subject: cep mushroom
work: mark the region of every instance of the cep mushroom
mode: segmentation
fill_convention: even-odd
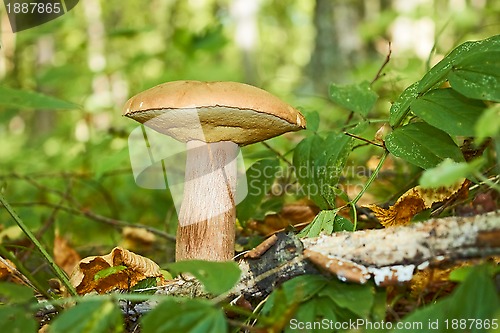
[[[231,260],[234,254],[235,220],[236,157],[239,151],[239,146],[263,141],[290,131],[305,129],[306,121],[299,111],[264,90],[243,83],[228,82],[175,81],[162,84],[140,93],[128,100],[124,108],[124,116],[131,118],[159,132],[170,136],[187,144],[184,193],[178,218],[179,222],[176,240],[176,260],[200,259],[214,261]]]

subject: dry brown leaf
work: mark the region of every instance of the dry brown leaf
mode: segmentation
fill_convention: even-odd
[[[385,209],[376,205],[366,205],[365,207],[371,209],[381,224],[385,227],[403,225],[407,225],[416,214],[431,207],[434,203],[437,203],[454,198],[468,186],[469,182],[465,180],[450,187],[440,187],[436,189],[425,189],[417,186],[407,191],[397,200],[395,204],[387,209]]]
[[[54,241],[54,247],[53,252],[54,256],[54,260],[59,267],[61,267],[69,276],[75,267],[81,259],[80,255],[70,246],[68,241],[60,236],[57,230]]]
[[[143,228],[131,227],[125,227],[122,231],[123,240],[121,245],[125,248],[133,250],[149,248],[156,240],[156,236],[151,232]]]
[[[163,279],[160,267],[154,262],[148,258],[136,254],[120,247],[116,247],[108,255],[100,256],[93,256],[82,259],[71,275],[71,284],[75,287],[78,294],[86,294],[93,291],[96,291],[101,294],[117,289],[122,290],[128,290],[139,282],[145,279],[154,277],[159,278],[162,283]],[[126,269],[117,272],[97,280],[95,279],[95,275],[104,269],[117,266],[126,266]]]
[[[279,213],[266,215],[264,221],[251,221],[247,224],[249,228],[258,232],[259,234],[267,236],[290,226],[294,226],[300,224],[304,224],[312,221],[319,212],[319,208],[312,203],[307,201],[300,201],[284,205]]]
[[[7,259],[1,258],[0,263],[0,281],[2,281],[6,280],[15,274],[16,266],[11,261]]]

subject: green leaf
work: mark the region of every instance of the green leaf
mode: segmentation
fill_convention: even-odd
[[[293,163],[295,168],[295,172],[300,184],[302,185],[301,190],[321,208],[327,209],[335,206],[335,199],[340,191],[337,187],[341,174],[352,148],[353,142],[352,138],[345,135],[331,132],[325,140],[317,135],[310,136],[300,142],[297,146],[294,151]]]
[[[297,235],[299,237],[317,237],[320,233],[331,234],[334,232],[343,231],[353,231],[354,226],[353,226],[352,222],[340,216],[337,216],[337,210],[324,210],[319,212],[312,222]]]
[[[484,141],[485,138],[498,136],[500,133],[500,104],[496,104],[491,107],[485,110],[481,116],[476,123],[474,128],[475,134],[480,142]]]
[[[478,267],[470,266],[463,266],[457,268],[450,272],[450,273],[449,277],[450,281],[459,282],[464,282],[472,271],[473,273],[477,268]],[[496,265],[492,263],[488,263],[483,265],[485,266],[488,276],[493,279],[499,272],[500,274],[500,266]]]
[[[432,168],[437,165],[445,159],[450,158],[459,162],[464,160],[460,150],[448,134],[426,123],[421,122],[417,123],[412,123],[396,129],[387,135],[385,143],[387,149],[395,156],[401,158],[424,169]]]
[[[336,210],[324,210],[319,212],[310,224],[305,228],[300,231],[297,235],[299,238],[308,237],[308,238],[313,237],[317,237],[321,232],[325,232],[327,234],[331,234],[333,231],[333,227],[334,221],[338,211]]]
[[[319,181],[317,180],[316,171],[318,166],[316,160],[318,156],[323,153],[324,140],[319,135],[313,135],[304,139],[298,144],[294,150],[293,160],[293,164],[295,168],[295,174],[305,193],[312,200],[321,208],[327,208],[328,204],[317,189],[316,185]]]
[[[154,294],[157,290],[153,288],[158,285],[158,279],[155,277],[150,277],[142,280],[132,287],[131,290],[133,292],[137,292],[147,294]],[[149,290],[142,290],[144,289],[151,289]]]
[[[419,96],[418,91],[418,86],[419,82],[416,82],[404,90],[403,92],[392,105],[390,109],[389,124],[394,127],[399,125],[402,121],[406,115],[409,110],[410,106],[416,99]]]
[[[454,64],[448,77],[451,87],[465,96],[475,99],[495,101],[500,103],[500,46],[500,38],[495,41],[491,40],[497,44],[497,50],[486,50],[482,52],[475,52],[471,49],[471,54],[458,61]]]
[[[327,297],[315,297],[301,304],[294,317],[294,321],[290,321],[290,323],[285,330],[286,333],[290,333],[297,332],[297,329],[300,329],[299,325],[304,325],[304,329],[308,332],[325,332],[326,328],[336,322],[335,305],[331,299]],[[318,323],[323,321],[325,318],[328,322],[320,327],[316,324],[314,327],[313,323]],[[312,327],[306,327],[309,323]]]
[[[263,313],[268,313],[276,306],[280,304],[284,304],[285,308],[294,304],[306,301],[312,298],[327,285],[328,281],[326,278],[319,275],[301,275],[283,283],[279,289],[277,289],[271,293],[262,310]],[[282,296],[277,297],[278,293],[282,293]]]
[[[105,278],[109,276],[117,273],[126,269],[127,269],[127,267],[122,265],[118,265],[120,266],[115,266],[106,268],[101,270],[94,275],[94,281],[101,280],[99,279]]]
[[[93,299],[91,300],[84,300],[68,310],[65,311],[57,317],[51,325],[51,333],[83,333],[92,332],[94,333],[123,332],[123,322],[121,312],[113,301],[102,299]]]
[[[302,111],[303,114],[306,119],[307,126],[307,130],[314,132],[318,130],[320,124],[320,120],[319,113],[316,111]]]
[[[17,108],[42,109],[78,109],[81,107],[76,104],[64,101],[56,98],[32,91],[21,90],[0,86],[0,105]]]
[[[353,111],[362,115],[363,116],[367,116],[369,112],[373,107],[379,97],[371,88],[369,81],[364,81],[358,84],[342,85],[330,84],[329,91],[330,96],[333,101],[349,110]]]
[[[33,289],[27,286],[20,285],[8,282],[0,282],[0,300],[5,302],[17,304],[22,303],[26,303],[31,301],[35,301]]]
[[[240,280],[241,272],[236,262],[212,262],[200,260],[190,260],[188,261],[183,261],[167,264],[168,271],[175,275],[182,273],[190,273],[200,281],[204,285],[206,292],[216,295],[222,294],[228,291]],[[224,271],[224,275],[220,273]]]
[[[458,136],[475,136],[474,126],[485,107],[484,103],[474,100],[469,99],[451,89],[437,89],[431,91],[420,97],[411,104],[411,110],[419,117],[431,125],[444,131],[451,135]]]
[[[37,332],[38,328],[38,324],[35,320],[33,314],[28,311],[22,306],[2,305],[0,308],[0,325],[2,332],[15,333],[33,333]]]
[[[246,173],[247,185],[248,193],[244,200],[237,205],[237,216],[240,221],[246,221],[255,216],[257,209],[260,205],[265,195],[269,192],[276,177],[276,174],[279,169],[279,161],[275,158],[271,159],[263,159],[256,162],[249,167]]]
[[[228,329],[222,309],[213,305],[209,301],[202,299],[184,299],[168,297],[147,314],[141,320],[142,333],[167,333],[174,332],[197,333],[226,333]]]
[[[420,179],[420,185],[424,188],[435,188],[445,186],[443,187],[451,186],[457,183],[457,182],[466,178],[478,170],[485,161],[482,159],[476,159],[468,163],[466,162],[456,162],[450,159],[445,159],[445,160],[433,168],[425,170]]]
[[[431,305],[415,311],[408,315],[403,321],[405,323],[421,323],[424,325],[419,329],[413,327],[412,332],[469,332],[473,333],[478,332],[484,332],[484,326],[479,326],[478,322],[484,323],[487,320],[491,321],[495,316],[500,308],[500,300],[497,291],[487,267],[483,266],[477,266],[467,276],[463,283],[458,286],[451,295]],[[402,328],[390,331],[396,333],[408,331]],[[452,326],[453,320],[458,320],[456,327]],[[437,327],[429,327],[429,323],[436,323]],[[460,319],[465,326],[466,327],[460,327]]]
[[[337,215],[335,218],[334,225],[333,224],[334,230],[332,231],[336,232],[347,231],[354,231],[354,224],[348,219],[342,216]]]
[[[368,318],[374,303],[374,297],[375,295],[374,288],[368,284],[367,285],[349,284],[333,279],[332,279],[325,288],[318,293],[318,296],[325,296],[330,298],[340,307],[348,310],[360,318]]]
[[[423,78],[419,81],[417,89],[418,93],[424,93],[445,81],[450,72],[455,71],[460,71],[462,65],[467,69],[468,59],[471,55],[473,59],[478,57],[483,58],[482,54],[490,52],[496,52],[500,51],[500,34],[487,39],[479,41],[472,41],[466,42],[458,46],[448,55],[426,73]],[[490,86],[486,82],[485,86]],[[477,77],[472,80],[476,81]],[[496,61],[493,57],[492,61]],[[463,94],[467,96],[464,92]]]

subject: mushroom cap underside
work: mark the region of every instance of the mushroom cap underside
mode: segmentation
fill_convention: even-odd
[[[162,84],[145,91],[131,98],[124,107],[124,115],[144,124],[159,132],[171,136],[180,141],[198,140],[209,142],[230,141],[244,145],[266,140],[289,131],[295,131],[305,128],[306,121],[299,111],[264,90],[245,84],[234,82],[175,81]]]

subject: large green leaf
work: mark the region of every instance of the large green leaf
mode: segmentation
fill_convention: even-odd
[[[194,276],[204,285],[206,292],[216,295],[224,293],[231,289],[239,280],[241,275],[241,271],[236,263],[232,261],[228,262],[212,262],[200,260],[190,260],[188,261],[183,261],[172,263],[167,265],[169,272],[173,275],[177,275],[181,273],[190,273]]]
[[[147,314],[141,320],[142,333],[169,333],[173,332],[194,333],[226,333],[228,329],[222,309],[211,304],[208,300],[200,299],[184,299],[168,297]]]
[[[103,299],[94,299],[90,300],[85,300],[68,310],[59,315],[51,325],[50,331],[53,333],[84,333],[91,332],[95,333],[122,332],[123,330],[122,315],[116,304],[109,300]]]
[[[281,304],[278,303],[284,303],[285,306],[283,312],[288,307],[294,304],[306,301],[312,298],[329,283],[325,277],[318,275],[301,275],[283,283],[280,288],[273,291],[264,305],[261,311],[265,314],[275,311],[275,307]],[[284,292],[281,295],[280,292]]]
[[[379,96],[372,90],[369,81],[364,81],[358,84],[344,85],[330,84],[329,91],[330,96],[333,101],[349,110],[353,111],[367,117],[369,111],[373,108]]]
[[[348,310],[360,318],[368,318],[370,314],[374,301],[374,297],[375,295],[373,287],[369,285],[347,284],[335,279],[328,282],[328,285],[318,293],[318,296],[325,296],[330,298],[340,307]]]
[[[56,98],[32,91],[21,90],[0,86],[0,105],[18,108],[43,109],[51,110],[58,109],[79,109],[78,105],[73,103],[67,102]]]
[[[474,126],[485,107],[485,104],[479,101],[469,99],[451,89],[435,89],[416,99],[411,105],[411,110],[419,117],[431,125],[444,131],[451,135],[458,136],[475,136]]]
[[[500,102],[500,50],[480,53],[474,53],[454,65],[448,77],[449,82],[453,89],[470,98]],[[500,44],[500,40],[496,42]]]
[[[390,109],[389,122],[390,125],[393,126],[399,125],[406,115],[409,109],[411,104],[415,101],[418,96],[418,86],[419,82],[417,82],[406,88],[403,92],[392,105]]]
[[[294,319],[290,320],[289,324],[285,329],[285,333],[302,332],[324,332],[334,327],[336,321],[335,304],[330,298],[317,296],[301,304],[296,313]],[[323,323],[320,325],[317,323]]]
[[[295,174],[305,194],[317,204],[320,208],[327,208],[328,204],[319,191],[315,190],[315,192],[309,189],[316,189],[317,183],[320,183],[317,179],[316,171],[318,167],[316,159],[323,151],[324,145],[324,141],[319,135],[313,135],[306,138],[299,143],[294,150],[293,161],[295,169]]]
[[[460,162],[464,160],[460,150],[448,134],[426,123],[420,122],[410,124],[396,129],[387,135],[385,143],[388,150],[395,156],[401,158],[424,169],[432,168],[447,158]]]
[[[294,151],[293,161],[297,177],[306,195],[313,200],[322,208],[335,207],[335,197],[340,193],[337,187],[341,174],[352,148],[353,139],[343,134],[332,133],[324,139],[317,135],[311,136],[301,141]]]
[[[26,308],[21,306],[7,305],[0,305],[0,323],[1,331],[7,333],[34,333],[38,331],[38,324],[35,320],[33,314],[29,312]]]
[[[268,193],[272,186],[279,168],[279,161],[275,158],[273,159],[263,159],[256,162],[250,166],[246,172],[247,186],[248,192],[244,200],[237,205],[237,216],[240,221],[246,221],[255,216],[256,211],[265,195]]]
[[[495,104],[483,112],[481,116],[478,120],[475,125],[475,134],[478,139],[482,142],[486,137],[496,137],[500,136],[500,104]]]
[[[487,39],[479,41],[472,41],[466,42],[458,46],[447,56],[427,72],[419,82],[417,90],[418,93],[425,93],[430,89],[444,82],[451,71],[461,71],[464,67],[467,72],[468,57],[472,56],[472,60],[477,57],[482,58],[482,54],[492,52],[496,52],[500,51],[500,34]],[[490,59],[490,61],[496,61],[494,59]],[[498,63],[498,58],[496,60]]]
[[[10,304],[25,303],[31,301],[35,301],[33,289],[27,286],[20,285],[9,282],[0,282],[0,301],[5,302],[9,302]]]
[[[486,266],[481,266],[475,268],[451,295],[434,304],[413,312],[404,319],[403,323],[422,323],[421,327],[412,326],[412,332],[469,332],[473,333],[478,332],[486,332],[490,330],[484,325],[488,322],[489,328],[492,328],[492,321],[495,320],[497,329],[499,324],[495,316],[500,309],[500,301],[498,293]],[[408,329],[396,329],[390,332],[398,333],[408,332]]]
[[[434,168],[425,170],[420,179],[420,185],[424,188],[437,188],[443,186],[452,186],[477,171],[484,162],[482,158],[476,159],[468,163],[466,162],[456,162],[450,159],[446,159],[435,167]]]

